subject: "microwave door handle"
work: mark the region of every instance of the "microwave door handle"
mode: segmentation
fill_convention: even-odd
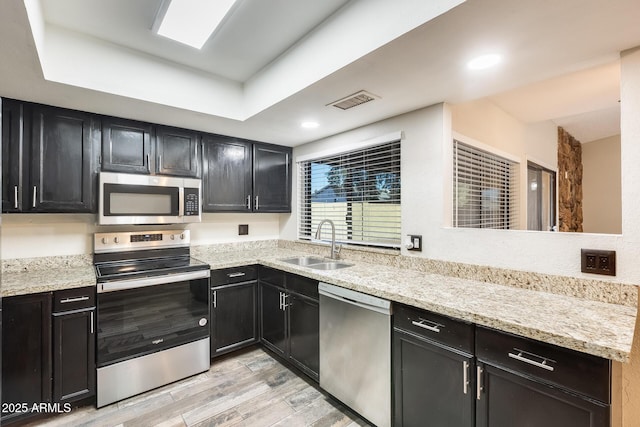
[[[184,187],[179,187],[179,205],[178,216],[182,218],[184,215]]]

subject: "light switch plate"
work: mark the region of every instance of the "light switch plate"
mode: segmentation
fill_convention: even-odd
[[[249,228],[248,224],[242,224],[238,226],[238,235],[248,235],[249,233]]]

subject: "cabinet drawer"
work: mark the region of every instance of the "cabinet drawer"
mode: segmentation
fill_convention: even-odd
[[[472,354],[474,347],[474,325],[469,323],[464,322],[423,310],[403,305],[397,304],[394,307],[394,327],[408,331],[420,336],[447,346],[467,352]]]
[[[287,274],[286,279],[286,287],[287,289],[302,295],[307,296],[316,300],[319,300],[318,287],[318,281],[316,280],[301,276],[292,274]]]
[[[286,273],[283,271],[274,269],[267,267],[260,266],[259,271],[259,278],[260,280],[277,286],[284,287],[285,281],[285,277]]]
[[[529,377],[533,377],[548,383],[568,389],[606,403],[610,403],[610,376],[611,364],[609,360],[529,339],[481,327],[476,327],[476,356],[480,361]]]
[[[96,288],[93,286],[56,291],[53,294],[53,312],[61,312],[87,308],[95,306],[95,300]]]
[[[250,266],[245,266],[216,270],[212,270],[210,282],[212,287],[221,285],[252,281],[257,279],[257,265],[252,265]]]

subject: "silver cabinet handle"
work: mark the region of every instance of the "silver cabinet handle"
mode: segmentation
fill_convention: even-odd
[[[279,305],[279,309],[283,310],[283,293],[281,292],[279,292],[280,301]]]
[[[94,313],[92,310],[90,313],[90,333],[93,334],[94,334]]]
[[[66,298],[60,301],[60,303],[64,304],[65,303],[70,303],[84,301],[89,300],[89,296],[80,296],[82,297]]]
[[[287,299],[291,296],[288,294],[283,293],[283,304],[282,308],[284,311],[287,307],[291,306],[291,303],[287,304]]]
[[[477,369],[477,378],[476,396],[477,400],[481,400],[481,392],[483,391],[482,382],[482,377],[483,371],[482,367],[478,366]]]
[[[259,196],[256,196],[255,199],[255,210],[259,210]]]
[[[162,164],[162,156],[160,155],[159,154],[157,158],[156,173],[157,173],[161,170]]]
[[[146,155],[147,169],[149,173],[150,171],[150,161],[149,154]]]
[[[469,381],[468,374],[469,364],[467,361],[463,361],[463,393],[466,395],[468,392]]]
[[[440,328],[438,327],[444,326],[424,319],[420,319],[420,321],[412,321],[413,326],[417,326],[430,331],[438,333],[440,332]],[[432,325],[427,324],[426,322],[432,323]]]
[[[237,272],[235,273],[229,273],[227,274],[229,278],[233,278],[245,276],[247,274],[243,272]]]
[[[247,198],[247,209],[250,210],[251,210],[251,195],[248,195]]]
[[[35,185],[33,188],[33,196],[32,207],[34,208],[36,207],[37,193],[37,188]]]
[[[217,308],[217,291],[214,291],[213,294],[213,308]]]
[[[18,209],[18,185],[14,186],[14,208],[17,209]]]
[[[555,363],[555,361],[544,357],[535,355],[516,348],[513,349],[518,353],[508,353],[509,357],[522,362],[544,369],[552,372],[554,371],[554,367],[547,364],[547,362],[551,362]],[[523,356],[523,354],[527,354],[542,359],[542,363]]]
[[[161,338],[161,339],[154,340],[153,339],[152,344],[156,345],[161,343],[165,340]]]

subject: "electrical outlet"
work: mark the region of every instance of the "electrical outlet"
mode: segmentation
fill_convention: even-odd
[[[238,226],[238,235],[248,235],[249,233],[249,228],[248,224],[242,224]]]
[[[587,273],[616,276],[616,264],[615,251],[599,250],[581,249],[581,271]]]
[[[411,246],[412,247],[407,250],[414,251],[422,251],[422,236],[420,235],[409,235],[410,243],[411,241]]]

